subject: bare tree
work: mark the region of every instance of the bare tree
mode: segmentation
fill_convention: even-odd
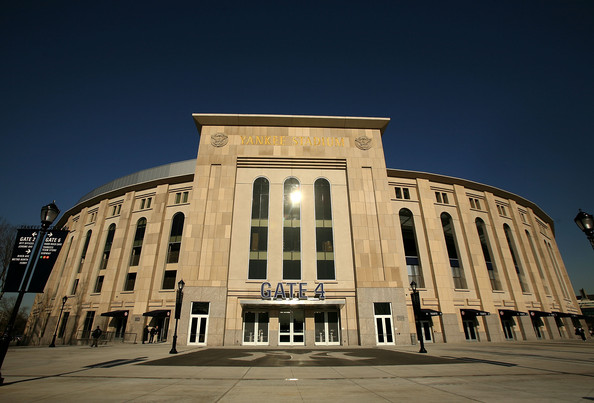
[[[6,328],[10,318],[16,301],[16,297],[8,297],[0,301],[0,328],[3,332]],[[21,306],[17,315],[14,325],[12,333],[14,335],[22,335],[24,331],[27,321],[29,308],[27,307]]]
[[[4,294],[4,283],[11,258],[16,234],[16,227],[11,224],[4,218],[0,216],[0,301]]]

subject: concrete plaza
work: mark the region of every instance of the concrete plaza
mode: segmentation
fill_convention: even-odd
[[[427,345],[428,355],[418,354],[416,346],[369,349],[343,348],[297,349],[201,348],[180,347],[177,355],[169,355],[170,344],[107,344],[94,349],[87,346],[29,347],[10,347],[2,371],[5,385],[0,387],[0,400],[5,402],[58,401],[62,402],[93,401],[182,401],[223,402],[290,401],[392,402],[409,400],[428,402],[495,401],[573,402],[594,400],[594,342],[589,341],[445,344]]]

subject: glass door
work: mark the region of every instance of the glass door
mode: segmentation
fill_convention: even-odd
[[[337,311],[330,311],[326,312],[314,312],[315,326],[315,345],[340,345],[339,314]]]
[[[424,338],[424,342],[427,343],[433,343],[432,330],[432,321],[420,321],[421,331]]]
[[[305,328],[304,323],[304,310],[292,310],[290,311],[281,311],[279,314],[279,345],[304,345],[304,332]]]
[[[478,338],[476,330],[476,325],[475,320],[464,320],[463,322],[463,326],[466,340],[471,341],[478,341]]]
[[[206,345],[207,339],[207,332],[209,308],[209,302],[192,302],[192,309],[190,317],[190,326],[188,338],[188,344],[197,345]]]
[[[532,322],[537,339],[543,339],[544,337],[542,329],[544,324],[540,318],[536,318],[532,317]]]
[[[505,338],[505,339],[510,340],[515,340],[515,334],[513,329],[515,324],[513,320],[514,319],[503,319],[501,320]]]
[[[393,333],[392,319],[391,312],[391,307],[390,303],[374,303],[374,307],[376,331],[376,341],[378,345],[394,344]]]
[[[244,330],[243,345],[268,345],[269,316],[267,312],[246,312],[244,315]]]

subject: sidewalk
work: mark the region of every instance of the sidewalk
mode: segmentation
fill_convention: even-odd
[[[304,361],[291,366],[258,366],[259,359],[255,359],[254,366],[215,366],[203,362],[187,363],[193,353],[197,360],[215,349],[178,347],[179,355],[169,355],[170,344],[114,344],[91,348],[87,346],[29,347],[10,347],[2,371],[5,385],[0,388],[0,400],[9,402],[42,401],[148,401],[253,402],[273,399],[277,401],[305,401],[378,402],[411,400],[424,402],[497,401],[571,402],[594,400],[594,342],[542,342],[451,344],[427,345],[428,357],[433,357],[440,364],[414,364],[355,366],[311,366],[306,349],[271,349],[283,359]],[[374,350],[403,353],[414,359],[418,354],[415,346]],[[310,350],[315,356],[332,355],[340,356],[343,348]],[[254,353],[242,348],[226,348],[242,357]],[[166,365],[152,365],[151,361],[167,358]]]

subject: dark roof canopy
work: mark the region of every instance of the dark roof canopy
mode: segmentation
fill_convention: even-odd
[[[532,317],[548,317],[553,316],[555,315],[551,312],[538,311],[534,310],[530,310],[529,312]]]
[[[154,310],[143,313],[143,316],[152,317],[166,317],[170,316],[170,310],[160,309],[158,310]]]
[[[421,309],[420,312],[422,316],[441,316],[442,314],[442,312],[430,309]]]
[[[117,310],[113,311],[101,313],[101,316],[112,317],[124,317],[128,316],[128,310]]]
[[[460,309],[462,317],[463,316],[471,317],[474,316],[486,316],[490,315],[490,312],[473,309],[468,309],[464,308],[466,309]]]
[[[513,310],[507,309],[501,309],[500,308],[499,313],[501,316],[528,316],[528,313],[520,311]]]

